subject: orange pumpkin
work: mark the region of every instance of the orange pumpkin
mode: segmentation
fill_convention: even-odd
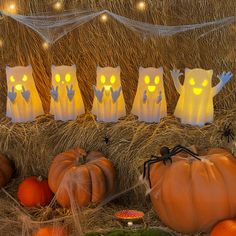
[[[48,179],[51,190],[56,194],[56,198],[59,204],[65,207],[69,207],[72,199],[80,206],[84,206],[93,203],[98,203],[104,200],[108,195],[112,193],[114,189],[115,175],[114,169],[111,162],[107,159],[106,159],[102,153],[93,151],[87,154],[83,149],[77,148],[76,149],[70,150],[57,155],[53,161],[49,171]]]
[[[201,160],[197,160],[192,158],[187,158],[187,155],[183,153],[178,154],[172,158],[173,163],[165,165],[161,162],[153,164],[150,171],[150,179],[152,188],[150,192],[151,201],[158,215],[163,222],[174,230],[184,233],[193,233],[201,231],[209,231],[213,225],[220,220],[230,218],[236,217],[236,161],[230,153],[223,149],[216,148],[208,151],[200,155]]]
[[[225,220],[223,221],[222,221],[215,225],[210,234],[210,236],[235,236],[236,234],[236,221],[234,220]]]
[[[46,180],[42,180],[42,178],[40,177],[33,176],[26,178],[19,186],[17,195],[19,200],[21,204],[27,207],[39,206],[44,206],[50,203],[53,197],[53,194],[50,189],[48,185],[48,181]]]
[[[40,229],[32,235],[35,236],[68,236],[68,235],[65,229],[61,226],[47,226],[49,227],[44,227]]]
[[[3,154],[0,154],[0,188],[4,187],[9,181],[12,176],[13,172],[13,169],[10,163]]]

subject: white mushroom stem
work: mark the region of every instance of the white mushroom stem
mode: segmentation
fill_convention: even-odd
[[[133,222],[132,221],[128,221],[127,224],[129,227],[133,226]]]

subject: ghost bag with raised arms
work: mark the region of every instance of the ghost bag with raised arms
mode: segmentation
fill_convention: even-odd
[[[61,153],[55,157],[50,168],[48,177],[49,185],[52,191],[56,194],[56,198],[59,204],[64,207],[68,207],[74,202],[80,206],[85,206],[91,203],[98,203],[102,201],[112,193],[114,189],[115,176],[115,172],[111,162],[107,158],[106,159],[102,153],[93,151],[87,154],[84,149],[77,148],[72,150]]]
[[[228,219],[236,217],[236,161],[232,155],[224,149],[216,148],[210,149],[206,152],[201,154],[197,157],[191,156],[179,148],[180,153],[173,152],[174,148],[169,150],[169,153],[176,153],[169,159],[163,157],[165,165],[162,160],[156,163],[153,160],[149,165],[151,164],[150,175],[150,182],[151,186],[150,195],[153,206],[161,220],[169,227],[181,233],[186,233],[207,232],[217,222],[223,219]]]

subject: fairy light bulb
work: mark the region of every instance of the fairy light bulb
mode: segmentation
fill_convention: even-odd
[[[107,14],[102,14],[100,18],[101,21],[103,22],[107,22],[108,21],[108,17]]]
[[[146,3],[144,1],[140,1],[139,3],[138,1],[137,8],[138,10],[143,11],[146,9]]]
[[[12,13],[16,13],[16,7],[15,3],[11,3],[8,7],[8,12]]]
[[[57,1],[53,6],[54,9],[58,11],[62,9],[63,7],[63,3],[61,1]]]
[[[45,41],[42,45],[45,51],[46,50],[49,48],[49,44],[46,42]]]
[[[1,38],[0,41],[0,48],[2,48],[4,43],[3,44],[3,40]]]

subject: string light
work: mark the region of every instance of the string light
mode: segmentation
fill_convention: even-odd
[[[49,48],[49,44],[46,42],[45,41],[42,45],[45,50],[47,50]]]
[[[0,48],[4,47],[3,46],[3,41],[4,40],[0,39]]]
[[[11,3],[8,7],[7,11],[11,13],[16,13],[16,7],[15,3]]]
[[[100,18],[101,21],[103,22],[107,22],[108,21],[108,17],[107,14],[102,14]]]
[[[53,6],[54,9],[59,11],[60,10],[63,8],[63,3],[61,1],[57,1]]]
[[[141,1],[137,3],[137,9],[141,11],[144,11],[146,8],[146,3],[143,1]]]

